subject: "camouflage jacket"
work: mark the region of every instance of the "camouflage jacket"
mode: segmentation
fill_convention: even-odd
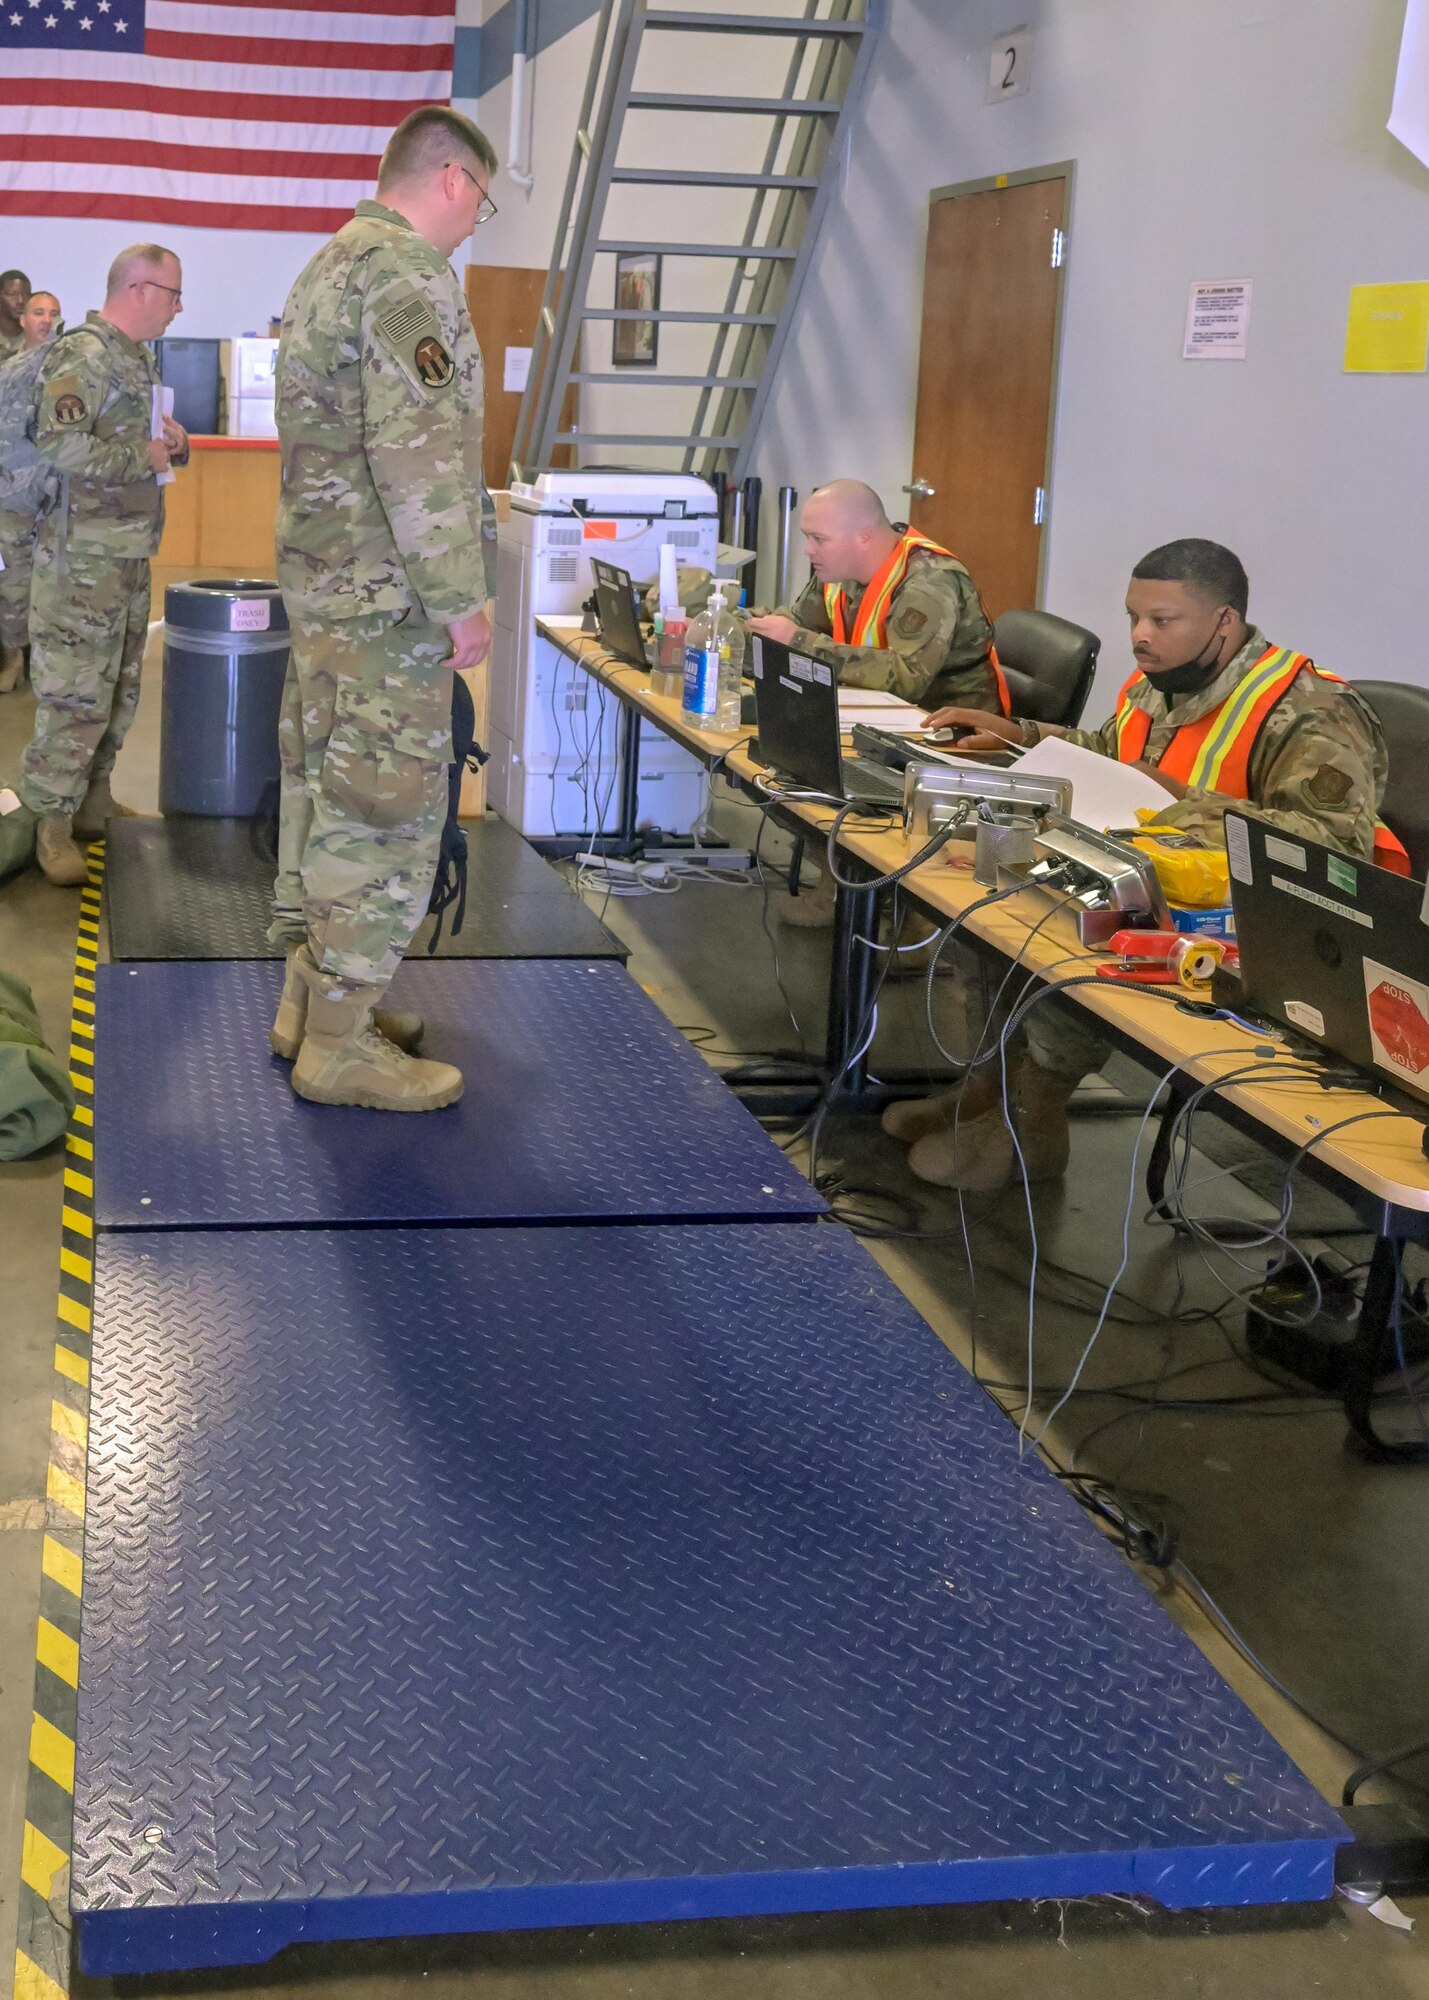
[[[821,584],[813,577],[787,614],[811,636],[805,650],[835,667],[841,684],[885,690],[930,709],[952,703],[998,712],[1000,699],[990,664],[992,629],[970,573],[956,560],[915,549],[901,587],[892,595],[885,648],[836,644]],[[854,616],[862,599],[864,585],[844,584]]]
[[[347,619],[419,605],[427,618],[445,625],[483,608],[489,593],[487,553],[495,519],[482,480],[483,368],[479,349],[458,281],[447,259],[395,212],[366,200],[299,275],[285,307],[278,358],[277,419],[283,467],[277,538],[279,577],[288,605],[323,619]]]
[[[31,436],[38,403],[40,370],[49,349],[43,345],[13,354],[0,363],[0,511],[33,519],[45,508],[59,489],[59,475],[39,451]]]
[[[1249,756],[1249,802],[1264,817],[1289,830],[1368,860],[1373,854],[1375,821],[1387,777],[1387,752],[1378,719],[1353,688],[1302,671],[1263,722]],[[1144,760],[1153,764],[1165,753],[1177,728],[1194,723],[1216,710],[1267,650],[1268,641],[1253,627],[1244,645],[1203,692],[1176,700],[1158,692],[1146,676],[1133,686],[1131,698],[1152,720]],[[1225,795],[1194,789],[1159,814],[1160,821],[1200,835],[1212,845],[1223,844],[1223,812],[1231,801]],[[1098,730],[1062,729],[1029,721],[1022,726],[1029,744],[1050,733],[1110,756],[1117,756],[1115,716]]]
[[[157,549],[163,526],[163,495],[148,455],[152,424],[152,391],[158,380],[153,354],[91,310],[81,326],[55,338],[46,348],[41,373],[42,390],[35,440],[40,452],[68,480],[67,532],[70,543],[120,558],[150,557]]]
[[[0,363],[23,351],[24,345],[24,337],[23,332],[11,335],[0,332]]]

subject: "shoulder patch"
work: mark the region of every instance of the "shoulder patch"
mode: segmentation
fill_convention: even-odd
[[[376,332],[411,379],[423,389],[443,389],[454,380],[455,365],[443,339],[441,325],[431,301],[415,287],[405,286],[395,289],[375,320]]]
[[[83,384],[78,375],[65,375],[46,383],[46,389],[55,423],[63,427],[73,427],[84,422],[88,414],[86,403],[82,392]]]
[[[1353,781],[1349,773],[1337,766],[1323,763],[1306,782],[1306,794],[1317,803],[1329,807],[1338,807],[1345,802],[1353,788]]]
[[[927,614],[910,605],[901,610],[894,622],[894,629],[900,637],[914,637],[923,631],[928,623]]]

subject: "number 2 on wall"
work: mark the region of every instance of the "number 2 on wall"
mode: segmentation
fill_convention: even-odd
[[[997,102],[1026,93],[1029,87],[1033,33],[1024,27],[999,36],[992,47],[986,96],[987,102]]]

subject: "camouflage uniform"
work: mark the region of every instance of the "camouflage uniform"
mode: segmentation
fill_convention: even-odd
[[[20,649],[26,644],[35,534],[39,515],[54,503],[60,479],[27,434],[37,395],[38,377],[49,348],[41,346],[12,355],[0,365],[0,562],[0,645]]]
[[[990,663],[993,632],[975,584],[964,565],[952,558],[914,548],[903,581],[890,601],[887,648],[836,644],[821,582],[812,577],[795,604],[785,612],[810,636],[804,647],[810,655],[834,665],[842,685],[885,690],[930,709],[954,703],[996,713],[1000,708],[998,687]],[[850,630],[867,586],[846,582]]]
[[[1308,671],[1300,673],[1260,727],[1249,759],[1249,802],[1258,815],[1289,831],[1368,861],[1373,855],[1375,820],[1387,777],[1387,752],[1378,719],[1352,687],[1321,679]],[[1153,764],[1164,754],[1176,729],[1199,721],[1221,705],[1267,650],[1265,635],[1252,627],[1243,646],[1202,693],[1173,699],[1161,694],[1146,676],[1133,689],[1132,700],[1152,718],[1144,759]],[[1041,1067],[1079,1077],[1098,1067],[1109,1046],[1087,1025],[1086,1017],[1048,1001],[1034,1009],[1027,1018],[1028,1043]],[[1158,821],[1195,833],[1211,846],[1223,845],[1223,811],[1240,803],[1221,794],[1194,789],[1158,812]],[[1115,716],[1098,730],[1066,729],[1026,721],[1022,730],[1029,744],[1053,733],[1101,754],[1116,756]]]
[[[272,942],[288,946],[307,937],[320,970],[362,986],[387,984],[425,913],[436,869],[451,755],[447,626],[484,608],[495,515],[482,483],[483,362],[458,281],[447,259],[397,213],[367,200],[299,276],[285,309],[278,365],[278,424],[284,472],[278,520],[278,570],[294,638],[280,727],[283,805]]]
[[[26,807],[43,815],[73,815],[91,782],[110,772],[137,705],[150,599],[150,558],[157,549],[163,526],[163,495],[148,456],[156,369],[151,352],[91,311],[82,326],[59,337],[44,350],[36,441],[41,455],[63,476],[58,504],[40,522],[35,541],[29,624],[32,679],[37,702],[34,734],[24,756],[19,792]]]
[[[23,351],[24,345],[24,335],[22,331],[13,335],[0,332],[0,363]]]

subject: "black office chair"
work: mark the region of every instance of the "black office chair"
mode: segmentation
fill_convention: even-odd
[[[1008,684],[1013,716],[1073,727],[1079,722],[1091,688],[1101,642],[1094,633],[1055,615],[1035,610],[1014,610],[1003,613],[994,623],[994,643]]]
[[[1422,777],[1429,764],[1429,690],[1408,683],[1354,680],[1354,689],[1371,707],[1381,723],[1389,753],[1388,779],[1381,809],[1383,820],[1406,848],[1415,878],[1423,881],[1429,874],[1429,796]]]

